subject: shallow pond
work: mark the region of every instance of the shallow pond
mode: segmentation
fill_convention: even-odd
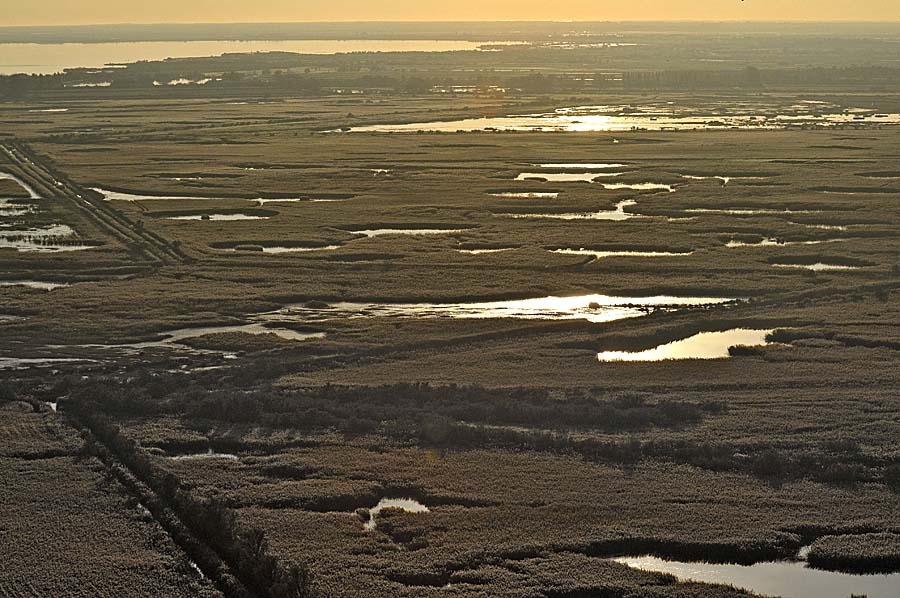
[[[258,205],[263,206],[270,203],[325,203],[342,202],[347,201],[353,198],[352,196],[333,197],[319,196],[302,196],[304,197],[288,198],[258,198],[254,200]]]
[[[411,513],[428,513],[429,509],[421,503],[413,499],[401,498],[384,498],[379,501],[377,505],[369,510],[369,518],[364,525],[364,529],[368,531],[374,530],[377,525],[377,516],[383,509],[390,508],[399,509]]]
[[[496,216],[519,219],[546,219],[569,220],[593,220],[622,221],[642,216],[641,215],[625,211],[625,207],[635,206],[637,202],[633,200],[626,200],[617,203],[614,210],[601,210],[597,212],[544,213],[519,213],[497,214]]]
[[[170,220],[210,221],[230,221],[253,220],[258,220],[269,219],[271,216],[240,213],[206,213],[202,214],[195,214],[163,217],[163,219]]]
[[[595,323],[599,323],[642,316],[657,310],[672,311],[680,308],[724,304],[735,300],[728,298],[656,296],[650,297],[615,297],[597,294],[564,297],[551,296],[538,298],[498,301],[447,303],[370,303],[338,302],[323,307],[298,304],[286,307],[274,312],[260,316],[262,320],[313,322],[341,318],[387,317],[442,318],[505,318],[547,320],[584,320]]]
[[[340,249],[341,245],[313,246],[255,246],[250,244],[246,245],[241,245],[227,249],[230,251],[248,254],[258,253],[271,254],[304,253],[323,251],[330,251]]]
[[[773,263],[773,267],[804,269],[814,271],[842,271],[859,269],[859,266],[853,266],[838,264],[819,262],[809,264],[793,263]]]
[[[584,182],[593,183],[596,178],[621,176],[625,173],[619,172],[582,172],[554,173],[532,172],[523,172],[516,177],[515,181],[527,181],[534,180],[550,182]]]
[[[101,188],[92,188],[92,190],[99,194],[107,201],[127,201],[131,202],[136,201],[159,200],[203,200],[212,198],[193,196],[174,196],[162,195],[140,194],[108,190]]]
[[[125,201],[129,202],[178,200],[183,201],[198,201],[224,199],[209,196],[169,195],[162,194],[136,193],[109,190],[95,187],[93,191],[99,194],[107,201]],[[347,198],[316,198],[312,196],[302,196],[298,197],[270,198],[226,198],[256,202],[259,206],[270,203],[310,202],[323,201],[342,201]]]
[[[553,169],[594,170],[620,168],[627,168],[628,164],[616,163],[546,163],[542,164],[536,164],[534,165],[543,168]]]
[[[606,190],[624,190],[647,191],[661,191],[663,190],[672,193],[676,191],[675,186],[661,183],[646,182],[640,183],[604,183],[600,182],[599,184]]]
[[[11,281],[0,281],[0,287],[11,287],[18,286],[47,291],[70,286],[68,283],[60,283],[43,281],[23,280],[13,280]]]
[[[493,192],[488,194],[499,198],[523,199],[537,199],[541,198],[548,199],[556,199],[560,194],[557,192]]]
[[[804,561],[788,561],[766,562],[748,565],[693,563],[666,560],[650,556],[616,558],[615,561],[636,569],[669,574],[684,582],[689,581],[730,585],[764,595],[788,598],[847,598],[851,596],[864,596],[868,598],[900,598],[900,574],[855,575],[809,568]]]
[[[845,124],[862,125],[900,125],[900,114],[860,114],[852,109],[842,110],[836,106],[829,106],[827,110],[812,111],[809,106],[761,106],[756,110],[751,106],[741,106],[739,112],[716,107],[707,109],[678,108],[668,107],[664,112],[656,107],[611,106],[584,106],[560,108],[552,112],[498,117],[471,118],[452,121],[439,121],[398,124],[378,124],[350,128],[348,132],[408,132],[429,131],[452,132],[493,131],[573,132],[619,132],[632,131],[757,129],[764,130],[814,126],[831,127]]]
[[[258,323],[251,324],[189,328],[170,331],[164,333],[165,339],[156,343],[146,343],[151,345],[179,343],[185,340],[192,339],[215,334],[236,333],[255,335],[262,335],[271,334],[286,340],[301,341],[324,338],[325,334],[319,332],[313,333],[296,331],[288,328],[268,327]]]
[[[708,176],[682,175],[682,178],[689,180],[718,180],[723,186],[727,186],[731,179],[731,177],[723,176],[715,176],[717,175]]]
[[[625,174],[620,172],[598,173],[599,172],[569,173],[546,173],[524,172],[517,176],[516,181],[543,181],[555,183],[574,182],[584,182],[596,184],[607,190],[657,191],[676,192],[675,186],[667,184],[650,182],[630,183],[605,183],[596,179],[606,177],[615,177]]]
[[[404,229],[385,228],[381,229],[370,229],[347,231],[349,233],[355,235],[359,235],[371,238],[373,237],[391,235],[408,235],[415,236],[432,235],[449,234],[465,232],[468,229]]]
[[[661,257],[683,256],[690,255],[694,252],[643,251],[637,250],[612,250],[608,251],[584,249],[570,249],[563,248],[549,250],[553,253],[568,255],[590,256],[597,260],[612,257],[644,257],[648,258]]]
[[[730,181],[749,180],[765,180],[770,177],[756,176],[737,176],[715,175],[681,175],[683,179],[700,181],[707,180],[718,180],[723,187],[729,185]]]
[[[693,359],[717,359],[729,357],[729,348],[735,346],[763,346],[767,344],[766,337],[774,331],[772,330],[733,329],[719,332],[702,332],[687,338],[664,344],[648,350],[632,352],[622,351],[608,351],[598,353],[597,357],[600,362],[616,362],[627,361],[638,362]]]
[[[238,455],[227,453],[222,453],[214,452],[210,447],[206,452],[196,453],[191,453],[175,455],[170,457],[173,460],[177,461],[209,459],[219,459],[233,461],[239,460]]]
[[[454,251],[461,253],[473,255],[488,254],[509,251],[517,249],[516,247],[503,247],[501,248],[491,248],[469,249],[454,249]]]
[[[816,245],[844,241],[847,239],[832,239],[820,240],[798,241],[785,241],[777,238],[767,237],[756,241],[743,241],[735,239],[730,240],[724,245],[729,248],[750,247],[777,247],[803,245]]]

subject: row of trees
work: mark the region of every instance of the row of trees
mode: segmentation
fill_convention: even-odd
[[[760,88],[765,86],[798,85],[819,85],[895,87],[900,84],[900,72],[899,68],[866,66],[798,69],[760,69],[749,66],[739,70],[686,70],[631,72],[625,72],[622,76],[622,86],[627,89],[687,89]]]
[[[836,453],[827,446],[818,451],[797,452],[782,450],[763,444],[751,446],[737,446],[725,443],[700,443],[682,440],[657,440],[580,438],[565,434],[463,424],[444,417],[436,416],[425,420],[418,427],[417,439],[420,444],[445,448],[468,449],[498,448],[578,455],[590,461],[630,466],[645,460],[665,461],[690,465],[710,470],[739,472],[774,480],[812,479],[834,485],[851,485],[859,483],[881,482],[896,490],[900,490],[900,464],[852,451]]]
[[[649,401],[638,395],[629,394],[613,397],[601,397],[589,391],[569,393],[565,400],[560,400],[544,389],[516,388],[493,389],[472,385],[391,384],[365,388],[337,385],[290,391],[265,387],[249,391],[226,387],[203,390],[187,387],[170,394],[161,402],[162,394],[180,385],[166,377],[138,376],[137,387],[108,392],[97,388],[94,393],[103,393],[103,406],[108,414],[159,415],[161,410],[193,420],[211,420],[308,429],[335,428],[348,432],[365,432],[377,429],[385,422],[419,422],[428,416],[437,415],[473,424],[539,427],[553,429],[590,429],[611,432],[642,430],[654,427],[675,428],[698,423],[705,418],[726,411],[724,403],[717,401],[690,401],[677,398]]]
[[[741,70],[709,71],[673,71],[627,72],[622,75],[623,86],[627,89],[666,89],[749,88],[753,89],[762,87],[764,81],[760,70],[753,67],[748,67]]]
[[[240,72],[230,71],[201,85],[194,83],[168,87],[167,82],[180,79],[199,81],[208,77],[201,72],[154,71],[141,64],[141,68],[129,68],[103,74],[104,82],[110,83],[109,89],[150,89],[160,86],[177,90],[181,93],[207,93],[217,88],[232,91],[263,88],[267,91],[311,95],[331,94],[336,89],[385,90],[400,93],[420,94],[456,86],[482,86],[490,90],[504,89],[512,92],[534,94],[583,92],[613,89],[636,90],[758,89],[768,86],[822,85],[895,87],[900,85],[900,68],[882,67],[862,67],[787,69],[758,69],[754,67],[724,70],[677,70],[571,73],[554,75],[532,74],[487,73],[460,78],[452,73],[438,74],[426,71],[404,73],[364,71],[360,73],[295,71],[289,69]],[[0,98],[25,97],[43,92],[65,90],[82,81],[83,77],[75,72],[53,75],[24,75],[0,76]]]

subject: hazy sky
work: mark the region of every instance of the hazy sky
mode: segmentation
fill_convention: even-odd
[[[0,0],[0,8],[6,6],[0,25],[42,25],[108,23],[219,22],[363,21],[368,20],[672,20],[883,20],[900,21],[900,0],[736,0],[377,0],[154,0],[145,3],[126,0],[47,0],[20,2],[13,0]]]

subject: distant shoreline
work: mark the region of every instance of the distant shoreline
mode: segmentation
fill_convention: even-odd
[[[900,21],[776,21],[686,21],[426,21],[257,23],[111,24],[0,27],[0,43],[37,43],[41,44],[176,41],[273,41],[304,40],[399,40],[532,41],[554,35],[571,34],[576,25],[580,34],[601,36],[627,33],[667,33],[672,35],[714,31],[765,34],[787,34],[808,35],[897,33],[900,29]]]

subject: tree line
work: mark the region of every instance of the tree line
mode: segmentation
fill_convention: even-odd
[[[50,75],[22,74],[0,76],[0,98],[18,98],[50,92],[107,94],[115,90],[147,90],[164,88],[171,93],[206,95],[247,90],[318,96],[332,95],[337,90],[354,90],[414,94],[452,91],[452,87],[468,87],[471,93],[547,94],[616,90],[752,90],[773,87],[828,86],[894,88],[900,85],[900,68],[871,66],[779,69],[761,69],[750,66],[739,69],[707,70],[671,70],[608,72],[603,71],[556,74],[530,73],[516,74],[486,70],[478,73],[465,74],[411,70],[404,72],[373,70],[355,72],[343,70],[323,71],[284,69],[267,69],[256,71],[227,71],[212,78],[202,71],[166,70],[161,63],[155,71],[145,64],[99,75],[110,86],[98,89],[72,87],[88,81],[77,71]],[[194,82],[209,79],[202,85],[194,83],[169,87],[168,82],[180,79]]]

